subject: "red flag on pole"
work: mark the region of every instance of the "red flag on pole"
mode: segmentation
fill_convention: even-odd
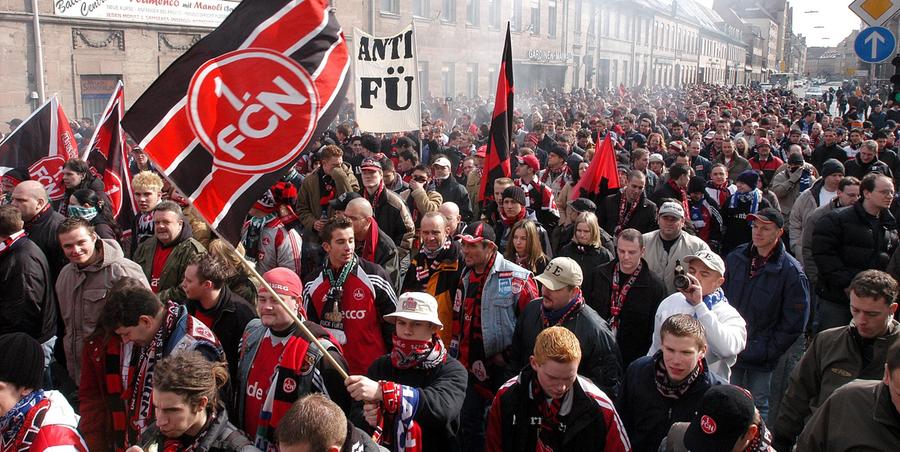
[[[130,236],[135,214],[138,210],[135,204],[131,184],[131,177],[128,166],[128,147],[125,141],[125,136],[121,126],[121,121],[124,114],[124,89],[121,80],[117,86],[106,107],[91,140],[86,148],[84,158],[90,166],[93,174],[104,182],[106,194],[110,202],[110,209],[125,237]]]
[[[62,182],[62,174],[63,166],[68,159],[78,157],[76,139],[68,120],[56,97],[52,96],[46,103],[36,110],[11,133],[0,145],[0,174],[12,169],[27,169],[31,179],[41,182],[45,187],[52,201],[61,200],[65,193],[65,187]]]
[[[165,176],[190,198],[196,209],[222,237],[234,245],[239,242],[244,219],[251,206],[294,165],[308,145],[323,134],[340,109],[349,83],[350,56],[344,35],[328,0],[267,0],[241,2],[217,29],[205,37],[180,57],[152,84],[129,110],[122,122],[124,128],[139,144]]]
[[[588,168],[574,188],[571,193],[570,199],[574,200],[580,197],[589,197],[599,201],[603,199],[606,195],[613,193],[620,188],[619,184],[615,153],[610,138],[611,134],[607,133],[601,145],[593,157]]]
[[[511,138],[514,104],[514,87],[510,29],[508,24],[498,80],[495,104],[488,139],[483,172],[479,192],[479,200],[483,201],[492,199],[495,179],[511,176],[510,161]]]

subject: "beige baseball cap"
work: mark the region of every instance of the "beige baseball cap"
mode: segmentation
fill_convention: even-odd
[[[385,315],[384,320],[392,324],[395,323],[397,318],[401,318],[414,321],[426,321],[443,328],[442,324],[438,317],[438,307],[437,301],[431,294],[420,292],[406,292],[399,296],[397,308],[395,312]]]
[[[566,257],[558,257],[551,260],[544,269],[543,273],[535,278],[539,282],[551,290],[559,290],[567,286],[581,286],[583,282],[583,274],[580,265],[573,259]]]
[[[703,250],[691,255],[687,256],[683,258],[683,261],[688,264],[693,261],[697,260],[704,264],[707,267],[717,272],[721,275],[724,275],[725,271],[725,264],[722,258],[717,254],[711,251]]]

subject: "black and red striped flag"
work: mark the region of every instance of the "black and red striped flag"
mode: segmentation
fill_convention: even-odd
[[[592,159],[588,168],[571,192],[570,199],[585,197],[600,202],[608,195],[614,193],[620,188],[617,169],[616,158],[611,139],[611,133],[608,132]]]
[[[27,170],[31,179],[42,182],[53,202],[64,198],[65,190],[62,180],[63,165],[69,158],[78,158],[77,141],[66,116],[56,97],[52,96],[46,103],[36,110],[0,143],[0,175],[14,169]]]
[[[114,92],[109,101],[85,151],[84,159],[90,165],[92,173],[104,182],[105,190],[110,203],[110,209],[123,233],[123,239],[130,236],[137,208],[135,204],[131,183],[128,155],[129,150],[121,124],[124,113],[124,87],[120,80]]]
[[[481,201],[493,199],[494,180],[511,176],[510,161],[511,137],[514,106],[514,86],[510,28],[508,23],[502,59],[500,66],[495,103],[488,139],[483,172],[479,192]]]
[[[189,196],[197,210],[223,238],[235,245],[239,240],[245,216],[253,203],[291,167],[314,138],[322,134],[337,114],[348,87],[349,55],[344,35],[327,0],[267,0],[241,2],[219,27],[178,58],[147,90],[125,115],[122,126],[134,138],[162,172]]]

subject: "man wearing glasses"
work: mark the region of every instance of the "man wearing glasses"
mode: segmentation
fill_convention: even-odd
[[[895,195],[892,179],[882,174],[872,173],[863,178],[860,185],[861,200],[849,208],[834,211],[824,216],[814,228],[812,246],[813,257],[819,274],[817,292],[820,298],[818,309],[818,331],[848,324],[850,319],[848,288],[852,279],[860,272],[870,269],[885,270],[898,243],[896,220],[889,210]]]

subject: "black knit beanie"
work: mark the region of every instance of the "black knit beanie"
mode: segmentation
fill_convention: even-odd
[[[42,388],[44,364],[44,354],[41,344],[29,335],[22,333],[11,333],[0,336],[0,381],[13,384],[23,388],[38,389]]]

